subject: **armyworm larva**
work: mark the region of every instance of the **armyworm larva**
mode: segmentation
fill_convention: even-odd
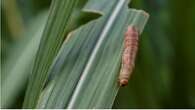
[[[122,65],[121,70],[119,76],[119,82],[120,86],[124,86],[128,84],[128,81],[130,76],[132,72],[134,67],[134,63],[135,61],[136,55],[138,48],[138,44],[139,34],[135,27],[131,26],[129,26],[125,34],[124,43],[124,48],[122,56]]]

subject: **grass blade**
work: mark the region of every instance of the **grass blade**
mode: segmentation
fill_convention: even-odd
[[[10,107],[19,95],[24,89],[26,85],[28,77],[30,74],[35,56],[40,42],[41,36],[44,26],[47,14],[47,13],[44,12],[37,16],[30,24],[33,24],[31,28],[27,30],[27,31],[25,34],[25,39],[21,40],[23,41],[12,50],[14,50],[13,53],[15,53],[11,55],[11,59],[7,61],[5,66],[3,66],[2,71],[3,74],[5,74],[7,75],[3,77],[1,81],[2,82],[1,89],[1,102],[1,108],[6,108]]]
[[[118,1],[118,2],[114,9],[112,13],[109,17],[107,21],[108,21],[103,29],[95,46],[93,50],[85,67],[81,76],[77,85],[71,98],[67,107],[67,108],[71,108],[70,109],[74,107],[75,105],[80,92],[81,92],[82,88],[85,83],[87,77],[89,73],[91,67],[94,62],[95,59],[100,47],[102,44],[105,38],[108,34],[111,28],[111,27],[115,21],[117,17],[117,16],[121,10],[121,9],[125,3],[126,0],[120,0],[122,1]]]
[[[68,32],[70,30],[77,27],[78,25],[82,25],[77,21],[82,18],[86,14],[81,13],[77,13],[82,11],[81,9],[83,4],[85,4],[86,0],[78,1],[80,0],[53,0],[46,26],[45,27],[42,37],[38,52],[36,58],[32,73],[32,75],[30,79],[26,93],[25,100],[23,106],[25,108],[35,108],[38,100],[38,98],[43,88],[48,77],[48,70],[54,58],[58,52],[65,38],[64,37]],[[97,14],[93,14],[92,13],[93,18],[94,18],[98,17]],[[88,22],[89,18],[84,22]],[[74,24],[71,23],[76,23]]]
[[[73,106],[67,106],[70,102],[75,89],[79,84],[82,76],[90,57],[93,53],[99,38],[104,31],[107,23],[110,19],[111,14],[118,1],[116,0],[109,1],[109,7],[106,7],[108,1],[101,0],[101,2],[92,0],[88,2],[84,10],[93,10],[91,11],[102,13],[104,16],[99,19],[81,27],[71,33],[71,37],[68,41],[64,43],[57,57],[56,56],[56,61],[51,68],[50,74],[52,74],[53,80],[49,83],[54,83],[53,89],[51,90],[50,95],[41,98],[49,99],[42,104],[39,104],[44,108],[111,108],[115,97],[119,88],[117,80],[120,64],[124,32],[125,32],[128,25],[134,25],[139,31],[141,33],[146,22],[149,16],[144,12],[139,10],[127,9],[128,1],[125,1],[125,5],[123,5],[116,19],[109,28],[108,34],[105,35],[105,39],[103,39],[93,61],[90,66],[83,81],[79,90],[78,95],[75,95],[77,99],[72,102],[74,102]],[[104,7],[104,9],[99,8],[97,6]],[[96,3],[96,6],[93,5]]]

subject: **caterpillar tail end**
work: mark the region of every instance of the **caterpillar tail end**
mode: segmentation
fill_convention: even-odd
[[[126,79],[120,79],[119,82],[120,86],[123,87],[127,85],[128,84],[128,80]]]

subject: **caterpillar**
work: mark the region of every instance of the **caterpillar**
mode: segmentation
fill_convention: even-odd
[[[120,86],[126,86],[128,83],[128,81],[130,77],[134,67],[134,64],[138,48],[138,44],[139,34],[135,27],[133,26],[129,26],[125,34],[124,41],[124,47],[122,55],[122,64],[119,76],[119,82]]]

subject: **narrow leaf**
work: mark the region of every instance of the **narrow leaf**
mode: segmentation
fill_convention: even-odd
[[[28,76],[30,75],[33,63],[33,61],[35,58],[36,52],[37,52],[43,30],[45,23],[46,18],[48,13],[44,12],[42,12],[42,13],[33,19],[33,21],[29,24],[31,24],[31,28],[27,29],[27,31],[24,36],[24,38],[12,51],[14,54],[11,55],[9,60],[6,63],[5,61],[5,66],[2,67],[2,73],[7,75],[1,79],[1,108],[9,108],[14,102],[24,89],[27,83]]]

